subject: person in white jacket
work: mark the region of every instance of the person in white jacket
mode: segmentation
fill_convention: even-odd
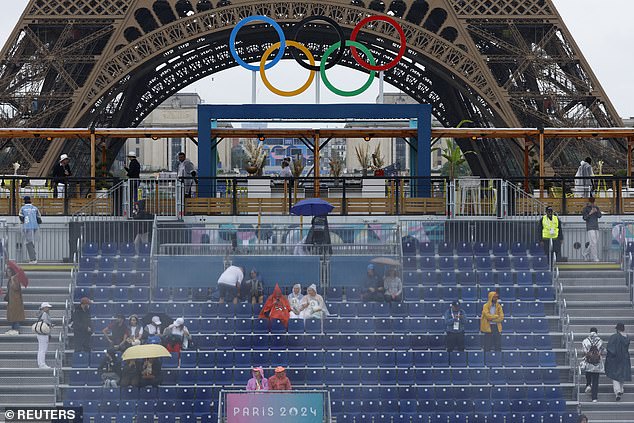
[[[50,369],[45,360],[47,351],[48,349],[50,334],[41,334],[37,333],[38,346],[37,363],[39,368]],[[51,329],[53,326],[52,320],[50,317],[49,312],[51,305],[47,302],[43,302],[40,307],[40,311],[38,317],[38,321],[45,322]]]
[[[591,327],[589,336],[582,341],[582,350],[583,358],[581,362],[581,369],[585,370],[586,378],[586,385],[585,392],[591,394],[592,402],[597,402],[598,398],[598,387],[600,374],[604,372],[604,359],[606,352],[603,342],[599,336],[597,328]]]

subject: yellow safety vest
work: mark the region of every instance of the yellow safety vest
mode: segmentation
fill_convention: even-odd
[[[546,215],[542,217],[542,239],[557,239],[559,232],[559,222],[557,217],[553,213],[552,220],[547,217]]]

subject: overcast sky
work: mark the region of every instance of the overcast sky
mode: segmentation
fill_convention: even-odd
[[[631,21],[634,11],[634,0],[553,0],[576,41],[619,113],[623,117],[634,116],[634,79],[631,71],[634,67],[634,56],[631,51],[634,38],[634,26]],[[197,91],[207,103],[251,103],[251,73],[243,68],[233,68],[198,82],[184,91]],[[281,89],[293,89],[302,84],[305,72],[290,60],[266,74]],[[5,43],[29,0],[3,0],[2,10],[5,17],[0,25],[0,42]],[[366,76],[342,67],[329,74],[334,84],[343,89],[354,89],[365,81]],[[283,99],[272,94],[258,81],[258,102],[291,102],[295,103],[312,102],[316,96],[312,87],[305,94],[289,99]],[[375,82],[372,87],[361,96],[354,97],[354,102],[374,102],[378,92],[378,83]],[[342,98],[331,94],[326,88],[321,89],[321,99],[322,103],[335,102],[351,102],[351,98]],[[386,86],[386,91],[395,91],[394,88]]]

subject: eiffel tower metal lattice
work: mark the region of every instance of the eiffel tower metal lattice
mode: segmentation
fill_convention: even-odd
[[[348,34],[364,16],[384,13],[396,18],[404,28],[408,46],[404,60],[385,74],[385,80],[420,102],[432,104],[435,117],[445,126],[453,126],[465,118],[487,127],[599,127],[622,126],[622,122],[554,6],[551,0],[328,0],[324,1],[178,0],[31,0],[3,49],[0,64],[0,125],[7,127],[44,127],[135,126],[171,94],[204,77],[236,65],[228,51],[229,32],[242,18],[253,15],[269,15],[287,29],[307,15],[326,15],[336,20]],[[10,140],[1,145],[0,172],[8,169],[13,161],[21,161],[31,176],[46,176],[62,150],[72,155],[77,174],[87,174],[90,166],[87,141],[74,139],[54,143],[43,140]],[[468,157],[475,173],[492,176],[516,176],[522,174],[522,155],[516,144],[498,140],[462,140],[461,147],[479,152]],[[626,149],[622,139],[596,143],[560,140],[547,143],[545,157],[554,170],[567,170],[587,154],[604,160],[607,167],[614,166]],[[359,38],[379,60],[391,60],[398,48],[398,34],[388,25],[380,23],[365,27]],[[275,33],[263,24],[256,24],[241,30],[238,51],[246,61],[257,61],[267,47],[277,40]],[[326,24],[314,23],[301,33],[301,40],[318,56],[338,38]],[[340,64],[362,71],[347,52]],[[122,145],[122,140],[106,140],[110,152],[116,152]]]

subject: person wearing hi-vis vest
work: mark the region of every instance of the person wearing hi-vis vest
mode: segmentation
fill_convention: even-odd
[[[552,207],[548,206],[546,209],[546,213],[539,221],[539,229],[544,250],[546,256],[552,258],[553,251],[558,259],[561,255],[561,241],[563,238],[561,223],[558,216],[554,215]],[[550,249],[551,241],[552,239],[552,252]]]

